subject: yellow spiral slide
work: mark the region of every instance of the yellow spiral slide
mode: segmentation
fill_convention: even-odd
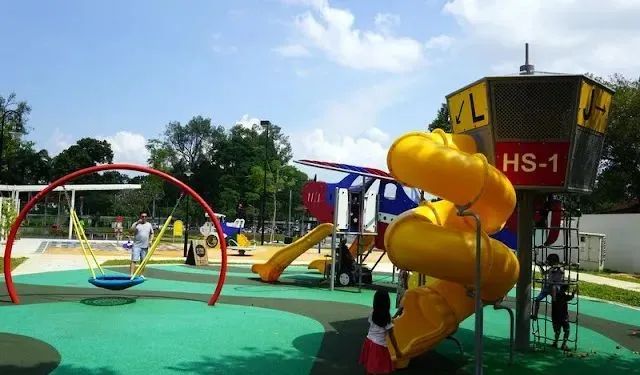
[[[262,281],[271,282],[277,281],[283,271],[287,267],[297,258],[310,248],[318,243],[328,236],[332,234],[333,228],[333,224],[329,223],[322,223],[296,241],[286,246],[274,254],[266,263],[260,264],[254,264],[251,271],[260,275]]]
[[[398,268],[420,272],[432,277],[426,286],[408,290],[403,297],[403,313],[394,320],[394,332],[402,356],[398,358],[391,344],[389,348],[397,368],[407,367],[410,359],[432,349],[441,341],[456,331],[460,323],[475,312],[473,293],[475,284],[476,226],[474,218],[458,216],[457,206],[470,205],[469,210],[479,215],[482,230],[481,267],[481,296],[485,304],[499,300],[515,285],[519,272],[519,265],[514,252],[501,242],[488,237],[501,229],[515,208],[516,200],[515,190],[509,180],[480,154],[476,153],[476,144],[471,136],[445,133],[437,130],[431,133],[421,132],[408,133],[395,140],[388,153],[387,161],[390,172],[400,183],[423,190],[444,199],[435,203],[423,202],[418,207],[403,213],[394,220],[385,233],[385,244],[390,259]]]

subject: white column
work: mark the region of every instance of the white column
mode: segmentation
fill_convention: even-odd
[[[75,210],[75,190],[72,190],[71,195],[71,199],[70,216],[71,214],[71,212]],[[73,230],[71,217],[69,219],[69,230],[68,239],[72,239],[72,236]]]
[[[15,202],[14,200],[16,212],[17,213],[21,212],[20,211],[20,197],[19,192],[16,192]]]

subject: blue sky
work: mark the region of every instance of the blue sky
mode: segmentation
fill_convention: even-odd
[[[215,124],[230,126],[240,121],[248,124],[263,118],[282,126],[290,136],[295,158],[336,160],[385,168],[386,150],[394,138],[406,131],[425,128],[448,93],[483,76],[516,72],[523,59],[524,42],[530,42],[533,61],[540,70],[574,73],[592,72],[604,76],[618,72],[637,78],[640,64],[639,2],[578,0],[546,1],[470,0],[342,1],[308,0],[224,1],[49,1],[2,1],[0,35],[4,35],[0,55],[0,96],[13,92],[32,106],[30,139],[55,154],[84,135],[110,140],[118,161],[145,162],[144,142],[159,135],[168,121],[186,121],[196,114],[211,117]]]

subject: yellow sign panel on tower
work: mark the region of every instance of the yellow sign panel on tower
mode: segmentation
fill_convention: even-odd
[[[449,111],[450,119],[454,133],[459,133],[489,125],[489,114],[487,94],[487,85],[485,80],[452,95],[447,98],[447,102]]]
[[[580,92],[578,113],[577,114],[577,124],[584,127],[601,133],[605,132],[612,99],[612,94],[600,86],[589,83],[585,81],[582,81]]]

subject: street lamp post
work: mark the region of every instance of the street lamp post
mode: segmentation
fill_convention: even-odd
[[[184,236],[184,244],[183,257],[187,257],[188,246],[188,242],[189,220],[189,199],[187,196],[186,203],[186,210],[184,230],[185,235]],[[187,184],[190,185],[190,178],[193,174],[193,173],[189,168],[185,173],[185,174],[187,178]]]
[[[265,126],[265,151],[264,166],[263,189],[261,208],[260,221],[262,226],[261,233],[261,245],[264,245],[265,224],[264,222],[265,218],[266,202],[266,194],[267,174],[268,152],[269,129],[270,121],[266,120],[261,120],[260,124]]]

